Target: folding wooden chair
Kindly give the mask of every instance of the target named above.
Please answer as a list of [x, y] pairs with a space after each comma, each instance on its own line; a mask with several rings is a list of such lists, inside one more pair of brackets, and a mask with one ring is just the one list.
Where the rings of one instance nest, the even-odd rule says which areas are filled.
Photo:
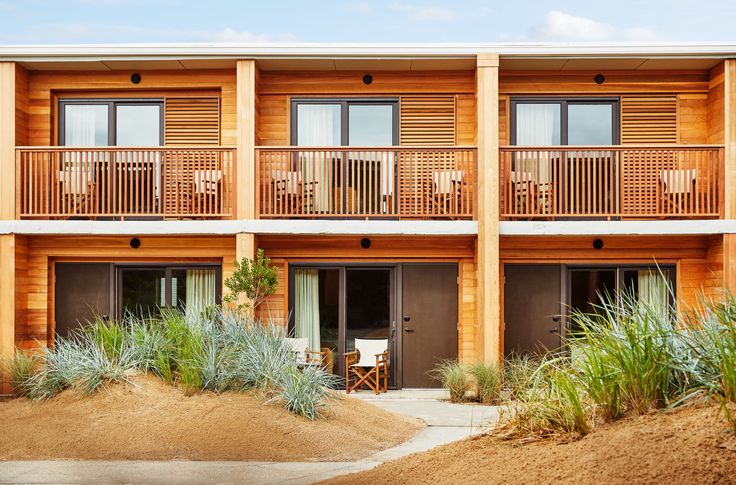
[[658, 201], [660, 217], [664, 217], [664, 214], [671, 214], [675, 215], [679, 214], [686, 215], [691, 210], [693, 202], [692, 198], [696, 196], [697, 169], [673, 169], [669, 170], [662, 170], [659, 177], [658, 190], [659, 194]]
[[222, 187], [221, 187], [223, 175], [222, 170], [195, 170], [193, 173], [193, 203], [194, 213], [198, 215], [203, 214], [212, 214], [221, 212], [221, 203]]
[[310, 213], [311, 211], [314, 198], [314, 192], [317, 181], [307, 182], [303, 182], [302, 176], [301, 172], [284, 170], [271, 170], [271, 176], [272, 192], [274, 195], [274, 200], [275, 206], [272, 210], [276, 213], [285, 215], [290, 214], [295, 214]]
[[[355, 338], [355, 351], [345, 353], [346, 394], [365, 385], [374, 390], [377, 396], [380, 392], [386, 392], [388, 383], [388, 339], [359, 339]], [[351, 387], [350, 382], [351, 376], [356, 381]]]
[[444, 170], [433, 172], [433, 194], [434, 202], [439, 209], [441, 213], [449, 215], [452, 220], [462, 210], [462, 189], [464, 182], [464, 174], [462, 170]]
[[59, 192], [62, 196], [61, 203], [62, 204], [61, 211], [66, 212], [65, 218], [78, 215], [82, 216], [97, 211], [96, 202], [96, 194], [97, 190], [95, 178], [93, 170], [84, 168], [71, 167], [58, 173], [58, 178], [60, 187]]
[[286, 338], [292, 349], [296, 363], [298, 367], [313, 366], [323, 366], [325, 361], [326, 354], [323, 352], [311, 351], [308, 347], [308, 338]]

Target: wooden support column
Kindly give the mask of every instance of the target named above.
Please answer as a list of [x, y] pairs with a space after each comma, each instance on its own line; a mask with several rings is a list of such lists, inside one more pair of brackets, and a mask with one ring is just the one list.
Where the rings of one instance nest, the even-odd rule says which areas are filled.
[[[725, 146], [724, 161], [724, 219], [736, 220], [736, 59], [729, 59], [724, 62], [724, 142]], [[724, 234], [724, 287], [736, 294], [736, 234]]]
[[236, 69], [237, 75], [237, 157], [235, 183], [235, 219], [255, 219], [256, 196], [255, 185], [255, 136], [256, 130], [255, 126], [256, 114], [255, 102], [256, 94], [256, 73], [257, 67], [254, 60], [238, 60]]
[[498, 123], [498, 81], [499, 59], [497, 54], [482, 54], [477, 57], [477, 123], [478, 153], [478, 234], [477, 248], [478, 308], [477, 322], [482, 341], [482, 350], [479, 354], [485, 361], [499, 361], [502, 357], [501, 339], [503, 328], [501, 318], [500, 291], [499, 232], [499, 146]]
[[[15, 124], [16, 117], [15, 108], [15, 81], [16, 67], [14, 62], [0, 62], [0, 220], [10, 220], [15, 219]], [[10, 359], [14, 356], [15, 340], [15, 235], [0, 235], [0, 360]], [[10, 392], [9, 385], [0, 373], [0, 393]]]

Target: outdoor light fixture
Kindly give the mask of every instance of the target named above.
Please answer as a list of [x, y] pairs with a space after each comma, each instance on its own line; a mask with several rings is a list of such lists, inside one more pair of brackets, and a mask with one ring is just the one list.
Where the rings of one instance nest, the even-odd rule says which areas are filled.
[[140, 247], [141, 243], [139, 239], [137, 238], [133, 238], [130, 240], [130, 244], [131, 248], [136, 249]]
[[604, 244], [602, 239], [595, 239], [592, 244], [594, 249], [599, 250], [603, 248]]
[[605, 76], [602, 74], [597, 74], [594, 78], [595, 83], [601, 85], [599, 84], [603, 84], [605, 81]]
[[131, 82], [134, 84], [139, 84], [141, 81], [141, 75], [137, 73], [133, 73], [130, 78]]
[[372, 243], [370, 239], [368, 238], [362, 238], [360, 244], [362, 248], [366, 249], [370, 248]]
[[372, 84], [373, 80], [373, 76], [370, 74], [365, 74], [362, 79], [363, 83], [367, 85], [368, 85]]

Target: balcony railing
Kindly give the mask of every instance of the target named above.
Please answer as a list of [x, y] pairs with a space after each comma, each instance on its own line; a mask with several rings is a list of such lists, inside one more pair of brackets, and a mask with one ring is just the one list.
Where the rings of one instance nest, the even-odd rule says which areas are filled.
[[398, 146], [385, 148], [367, 147], [258, 147], [256, 151], [257, 163], [257, 199], [259, 216], [263, 218], [358, 218], [433, 219], [471, 219], [475, 216], [477, 173], [477, 149], [469, 147], [420, 148]]
[[723, 165], [723, 146], [627, 146], [575, 147], [528, 147], [508, 146], [500, 148], [501, 217], [507, 219], [535, 219], [614, 218], [628, 219], [661, 218], [717, 218], [721, 214]]
[[47, 218], [51, 219], [151, 217], [158, 218], [229, 218], [232, 213], [232, 174], [235, 150], [227, 147], [185, 148], [156, 147], [138, 148], [108, 147], [79, 148], [61, 147], [18, 147], [16, 151], [17, 175], [17, 204], [20, 218]]

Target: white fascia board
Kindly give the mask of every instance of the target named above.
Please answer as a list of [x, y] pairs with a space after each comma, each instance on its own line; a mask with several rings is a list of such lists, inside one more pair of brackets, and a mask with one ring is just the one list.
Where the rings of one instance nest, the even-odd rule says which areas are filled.
[[479, 54], [494, 53], [504, 57], [708, 57], [724, 58], [736, 56], [736, 42], [659, 42], [655, 43], [394, 43], [232, 43], [130, 44], [44, 45], [0, 45], [0, 60], [32, 62], [56, 61], [153, 60], [166, 59], [307, 58], [373, 59], [420, 58], [472, 58]]
[[0, 234], [37, 235], [96, 235], [105, 236], [128, 235], [154, 235], [163, 236], [196, 235], [234, 235], [240, 233], [249, 233], [265, 235], [358, 235], [473, 236], [477, 235], [478, 226], [476, 221], [367, 221], [345, 220], [238, 220], [216, 221], [50, 221], [15, 220], [11, 221], [0, 221]]
[[606, 235], [610, 236], [617, 235], [698, 235], [731, 234], [736, 233], [736, 220], [657, 220], [655, 221], [556, 221], [552, 222], [544, 221], [503, 221], [499, 223], [499, 231], [501, 235], [514, 236], [533, 236]]

